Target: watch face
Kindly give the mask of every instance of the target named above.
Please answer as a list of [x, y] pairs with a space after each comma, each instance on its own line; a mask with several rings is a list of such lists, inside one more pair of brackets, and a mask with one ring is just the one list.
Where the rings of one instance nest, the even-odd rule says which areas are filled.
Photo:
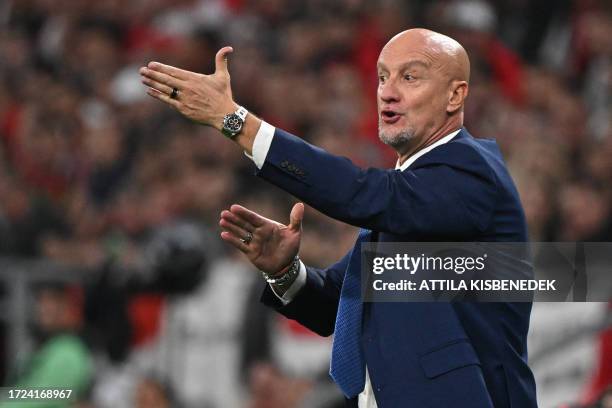
[[243, 123], [242, 119], [236, 114], [231, 114], [227, 116], [224, 124], [224, 128], [229, 131], [233, 133], [236, 133], [240, 131], [242, 127]]

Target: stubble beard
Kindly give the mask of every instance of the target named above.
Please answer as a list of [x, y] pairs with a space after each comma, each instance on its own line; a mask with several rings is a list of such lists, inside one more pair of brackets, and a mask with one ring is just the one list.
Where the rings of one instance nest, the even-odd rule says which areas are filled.
[[397, 150], [401, 150], [402, 147], [407, 145], [411, 140], [414, 136], [414, 132], [410, 129], [402, 129], [398, 131], [392, 132], [383, 130], [381, 125], [379, 122], [379, 139], [385, 144]]

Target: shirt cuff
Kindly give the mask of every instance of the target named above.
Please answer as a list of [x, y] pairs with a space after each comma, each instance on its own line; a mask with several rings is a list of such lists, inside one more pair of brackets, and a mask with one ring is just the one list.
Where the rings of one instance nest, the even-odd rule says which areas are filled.
[[298, 276], [292, 284], [281, 297], [274, 289], [273, 285], [270, 285], [272, 291], [281, 301], [285, 305], [289, 304], [294, 298], [300, 290], [306, 283], [307, 273], [305, 266], [300, 259], [300, 264]]
[[253, 143], [252, 152], [252, 156], [245, 152], [245, 155], [250, 158], [254, 162], [258, 169], [261, 169], [263, 166], [272, 142], [275, 130], [275, 127], [271, 125], [264, 121], [262, 121], [259, 129], [256, 135]]

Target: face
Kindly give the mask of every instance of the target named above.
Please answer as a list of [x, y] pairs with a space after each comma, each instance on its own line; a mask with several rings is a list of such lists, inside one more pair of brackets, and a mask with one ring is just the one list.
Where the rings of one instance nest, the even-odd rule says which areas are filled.
[[379, 119], [379, 136], [382, 142], [401, 152], [406, 145], [422, 140], [433, 133], [443, 125], [447, 119], [446, 111], [448, 90], [450, 83], [449, 79], [444, 73], [444, 64], [441, 64], [433, 50], [429, 49], [424, 42], [413, 38], [399, 38], [389, 42], [381, 52], [377, 66], [379, 82], [377, 96]]

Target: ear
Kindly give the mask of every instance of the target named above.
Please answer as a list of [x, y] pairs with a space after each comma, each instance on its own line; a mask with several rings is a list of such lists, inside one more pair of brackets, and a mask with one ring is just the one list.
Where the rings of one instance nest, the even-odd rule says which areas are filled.
[[460, 81], [456, 80], [451, 82], [451, 86], [449, 92], [449, 98], [446, 110], [448, 114], [453, 114], [463, 108], [464, 102], [468, 95], [468, 91], [469, 87], [467, 81]]

